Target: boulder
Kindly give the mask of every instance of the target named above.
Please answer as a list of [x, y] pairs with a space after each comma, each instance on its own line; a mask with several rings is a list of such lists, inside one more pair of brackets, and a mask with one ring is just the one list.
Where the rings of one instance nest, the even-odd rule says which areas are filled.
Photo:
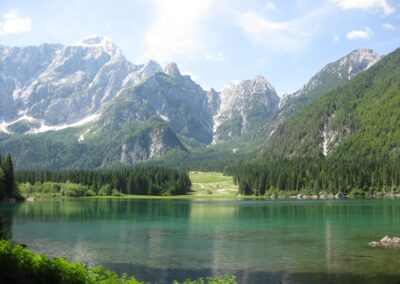
[[304, 194], [301, 193], [297, 194], [296, 198], [299, 199], [305, 199], [306, 197], [306, 195]]
[[342, 192], [338, 192], [334, 197], [336, 199], [343, 199], [344, 198], [344, 194]]
[[320, 192], [319, 194], [319, 198], [322, 199], [328, 199], [328, 194], [325, 192]]
[[398, 237], [393, 237], [385, 236], [379, 241], [374, 241], [369, 243], [369, 246], [373, 247], [377, 247], [394, 248], [399, 248], [400, 246], [400, 238]]

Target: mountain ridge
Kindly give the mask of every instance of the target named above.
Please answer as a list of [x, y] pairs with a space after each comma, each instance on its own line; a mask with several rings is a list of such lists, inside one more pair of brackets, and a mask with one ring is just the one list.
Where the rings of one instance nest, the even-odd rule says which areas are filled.
[[396, 108], [399, 104], [400, 77], [400, 48], [387, 55], [376, 64], [361, 74], [357, 76], [347, 84], [336, 89], [310, 104], [292, 116], [287, 122], [283, 123], [267, 142], [264, 148], [265, 155], [292, 157], [297, 156], [327, 156], [367, 158], [393, 156], [398, 156], [398, 139], [399, 135], [396, 123], [400, 119]]
[[[282, 101], [271, 84], [262, 76], [234, 83], [218, 92], [213, 89], [205, 90], [189, 76], [181, 74], [176, 63], [171, 63], [163, 68], [157, 62], [150, 60], [144, 64], [133, 64], [127, 60], [120, 49], [107, 38], [89, 38], [70, 46], [44, 44], [37, 47], [8, 49], [15, 53], [20, 52], [18, 56], [10, 57], [0, 47], [0, 62], [8, 62], [0, 68], [0, 82], [9, 83], [3, 86], [5, 96], [0, 96], [0, 120], [0, 150], [14, 153], [18, 151], [17, 144], [23, 154], [15, 155], [17, 167], [35, 165], [28, 157], [31, 148], [43, 153], [42, 160], [57, 149], [63, 152], [77, 151], [82, 156], [78, 158], [71, 153], [57, 159], [50, 167], [63, 168], [74, 166], [96, 167], [133, 164], [143, 160], [161, 158], [175, 152], [185, 154], [217, 151], [234, 155], [256, 150], [264, 141], [269, 139], [276, 129], [296, 111], [324, 94], [302, 93], [292, 98], [306, 99], [304, 104], [294, 104], [294, 110], [286, 113], [285, 108], [291, 100]], [[355, 76], [377, 61], [378, 55], [368, 49], [359, 49], [338, 60], [349, 58], [343, 68]], [[15, 65], [21, 68], [14, 81], [4, 75], [4, 71], [11, 70]], [[323, 80], [321, 84], [330, 90], [353, 78], [343, 76], [343, 80], [331, 86]], [[34, 66], [29, 68], [39, 70], [34, 72], [24, 65], [33, 60]], [[47, 50], [51, 51], [49, 57], [41, 54]], [[39, 147], [35, 143], [43, 143], [49, 147]], [[362, 62], [360, 69], [352, 63]], [[42, 57], [48, 58], [38, 67]], [[91, 156], [94, 152], [97, 156], [94, 160]], [[2, 112], [2, 106], [9, 111]]]

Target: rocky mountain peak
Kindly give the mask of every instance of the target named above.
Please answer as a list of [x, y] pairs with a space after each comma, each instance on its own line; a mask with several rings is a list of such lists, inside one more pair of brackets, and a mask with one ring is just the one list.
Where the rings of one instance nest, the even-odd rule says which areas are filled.
[[353, 62], [358, 62], [366, 60], [367, 61], [372, 61], [381, 56], [371, 49], [365, 48], [360, 48], [354, 50], [345, 57], [347, 57]]
[[162, 68], [157, 62], [153, 60], [149, 60], [143, 67], [142, 69], [143, 75], [144, 73], [147, 77], [150, 76], [151, 76], [156, 73], [161, 71], [162, 69]]
[[370, 49], [365, 48], [361, 48], [353, 51], [344, 57], [339, 60], [339, 67], [346, 66], [348, 78], [350, 80], [361, 72], [366, 70], [373, 65], [378, 62], [381, 58], [377, 53]]
[[275, 89], [274, 88], [262, 75], [257, 75], [253, 81], [255, 91], [265, 91], [270, 90], [276, 93]]
[[181, 76], [179, 69], [176, 63], [171, 63], [167, 65], [164, 69], [165, 73], [170, 76], [173, 77], [177, 77]]
[[246, 80], [232, 84], [221, 91], [220, 96], [220, 106], [218, 111], [214, 116], [214, 142], [225, 140], [236, 140], [245, 135], [256, 136], [258, 131], [257, 125], [261, 125], [264, 120], [274, 114], [278, 108], [279, 98], [271, 84], [262, 76], [258, 76], [251, 80]]

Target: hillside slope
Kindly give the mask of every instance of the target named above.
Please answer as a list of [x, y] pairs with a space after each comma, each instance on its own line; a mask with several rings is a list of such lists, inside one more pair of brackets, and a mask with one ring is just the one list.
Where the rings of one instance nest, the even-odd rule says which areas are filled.
[[357, 76], [344, 86], [335, 90], [319, 99], [295, 114], [286, 122], [282, 124], [266, 143], [263, 151], [266, 156], [310, 156], [333, 155], [347, 158], [356, 157], [372, 157], [383, 156], [398, 157], [400, 144], [400, 48], [385, 57], [367, 71]]

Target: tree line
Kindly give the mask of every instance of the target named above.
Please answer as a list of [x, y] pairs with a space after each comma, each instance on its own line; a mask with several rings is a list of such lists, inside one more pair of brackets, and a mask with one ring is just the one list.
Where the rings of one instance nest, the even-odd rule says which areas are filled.
[[17, 183], [28, 183], [33, 185], [36, 183], [44, 184], [49, 182], [58, 183], [70, 183], [71, 190], [75, 190], [77, 184], [86, 186], [82, 188], [78, 188], [78, 190], [84, 190], [89, 189], [97, 195], [111, 195], [115, 189], [124, 194], [143, 195], [178, 195], [188, 193], [191, 189], [191, 182], [187, 172], [160, 167], [132, 167], [130, 168], [96, 170], [76, 170], [54, 171], [41, 170], [39, 171], [18, 171], [15, 175]]
[[11, 156], [9, 154], [4, 157], [3, 158], [0, 154], [0, 200], [11, 199], [18, 199], [20, 198], [14, 176], [14, 169], [13, 162]]
[[317, 194], [321, 192], [334, 193], [349, 193], [353, 191], [368, 192], [395, 192], [399, 189], [400, 183], [400, 161], [396, 159], [348, 159], [316, 157], [316, 158], [306, 157], [273, 159], [264, 161], [252, 161], [232, 169], [235, 183], [239, 185], [239, 190], [241, 194], [250, 195], [263, 195], [269, 190], [298, 191], [307, 191], [313, 194]]

